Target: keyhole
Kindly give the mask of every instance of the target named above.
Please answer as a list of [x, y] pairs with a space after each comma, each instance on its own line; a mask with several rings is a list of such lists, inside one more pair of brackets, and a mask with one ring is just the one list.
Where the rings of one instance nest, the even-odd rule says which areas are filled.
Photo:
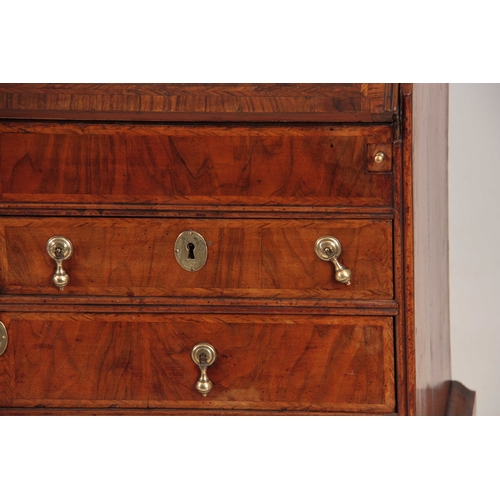
[[187, 259], [192, 260], [194, 260], [195, 259], [194, 252], [195, 245], [192, 243], [188, 243], [187, 247], [188, 251], [188, 254]]

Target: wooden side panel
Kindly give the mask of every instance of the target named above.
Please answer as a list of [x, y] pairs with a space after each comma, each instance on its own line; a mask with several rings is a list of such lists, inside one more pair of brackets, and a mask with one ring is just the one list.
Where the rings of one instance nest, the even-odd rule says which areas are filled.
[[476, 414], [475, 407], [475, 391], [470, 390], [458, 381], [451, 381], [450, 386], [450, 390], [447, 403], [446, 412], [446, 416], [473, 416]]
[[447, 84], [421, 84], [413, 86], [413, 207], [414, 229], [414, 271], [415, 345], [416, 381], [416, 413], [420, 415], [444, 415], [445, 411], [451, 377], [449, 307], [448, 226], [448, 88]]
[[0, 124], [0, 203], [51, 204], [75, 203], [80, 205], [104, 203], [120, 205], [135, 204], [145, 208], [151, 205], [196, 205], [200, 207], [225, 206], [372, 207], [391, 207], [393, 193], [390, 156], [385, 160], [389, 173], [382, 175], [372, 174], [367, 167], [374, 161], [368, 154], [374, 144], [383, 149], [390, 147], [392, 132], [389, 126], [339, 127], [313, 126], [197, 126], [61, 125]]
[[[1, 318], [9, 320], [12, 340], [8, 351], [0, 360], [5, 366], [12, 364], [14, 372], [10, 380], [11, 406], [17, 407], [178, 408], [344, 411], [349, 412], [390, 412], [394, 410], [394, 371], [392, 319], [381, 317], [364, 318], [248, 315], [237, 316], [223, 315], [154, 315], [24, 314], [4, 313]], [[206, 398], [197, 393], [195, 385], [200, 373], [190, 356], [192, 347], [201, 341], [210, 343], [218, 350], [218, 361], [207, 371], [215, 386]]]
[[[385, 220], [269, 220], [123, 219], [97, 218], [3, 218], [0, 227], [0, 248], [4, 249], [0, 263], [0, 283], [2, 294], [27, 294], [115, 296], [226, 297], [348, 299], [391, 299], [393, 295], [392, 223]], [[174, 253], [175, 243], [179, 233], [190, 230], [198, 231], [207, 242], [208, 258], [204, 268], [191, 273], [179, 266]], [[315, 240], [324, 235], [332, 235], [339, 239], [343, 247], [340, 261], [352, 271], [352, 284], [348, 286], [335, 281], [333, 264], [318, 259], [314, 251]], [[63, 235], [73, 243], [74, 255], [62, 265], [71, 278], [63, 293], [51, 284], [56, 264], [46, 253], [45, 247], [49, 237]]]
[[363, 121], [391, 121], [396, 109], [397, 84], [363, 84], [139, 84], [0, 84], [0, 118], [15, 118], [79, 120], [102, 120], [195, 121], [342, 121], [346, 122]]

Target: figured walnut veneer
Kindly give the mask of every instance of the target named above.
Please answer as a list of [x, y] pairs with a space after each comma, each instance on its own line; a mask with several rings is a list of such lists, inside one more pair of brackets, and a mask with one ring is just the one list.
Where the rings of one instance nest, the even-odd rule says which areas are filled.
[[[9, 343], [0, 360], [0, 414], [184, 414], [403, 415], [455, 413], [457, 405], [446, 405], [450, 384], [447, 218], [447, 85], [397, 84], [0, 84], [0, 319], [8, 329]], [[198, 231], [208, 243], [208, 261], [200, 271], [190, 273], [178, 266], [173, 247], [179, 232]], [[51, 282], [56, 263], [45, 252], [46, 241], [57, 234], [71, 239], [75, 253], [63, 264], [71, 279], [62, 293]], [[343, 249], [339, 261], [353, 272], [350, 286], [335, 281], [334, 266], [317, 258], [313, 245], [320, 236], [338, 237]], [[215, 386], [204, 399], [194, 387], [201, 372], [191, 359], [191, 348], [202, 341], [218, 349], [218, 361], [207, 370]]]

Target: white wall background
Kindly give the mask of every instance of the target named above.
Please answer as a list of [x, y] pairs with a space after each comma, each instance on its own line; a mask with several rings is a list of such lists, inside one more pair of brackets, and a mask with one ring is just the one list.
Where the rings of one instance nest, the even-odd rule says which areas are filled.
[[449, 129], [449, 220], [452, 377], [476, 392], [476, 415], [500, 415], [500, 84], [450, 84]]

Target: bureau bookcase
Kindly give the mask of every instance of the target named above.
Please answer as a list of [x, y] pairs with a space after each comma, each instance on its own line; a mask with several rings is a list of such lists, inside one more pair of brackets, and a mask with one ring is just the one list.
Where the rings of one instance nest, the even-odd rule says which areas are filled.
[[446, 85], [360, 84], [0, 84], [0, 396], [0, 415], [206, 415], [339, 414], [384, 415], [444, 414], [450, 382], [447, 215], [447, 134], [448, 90]]

